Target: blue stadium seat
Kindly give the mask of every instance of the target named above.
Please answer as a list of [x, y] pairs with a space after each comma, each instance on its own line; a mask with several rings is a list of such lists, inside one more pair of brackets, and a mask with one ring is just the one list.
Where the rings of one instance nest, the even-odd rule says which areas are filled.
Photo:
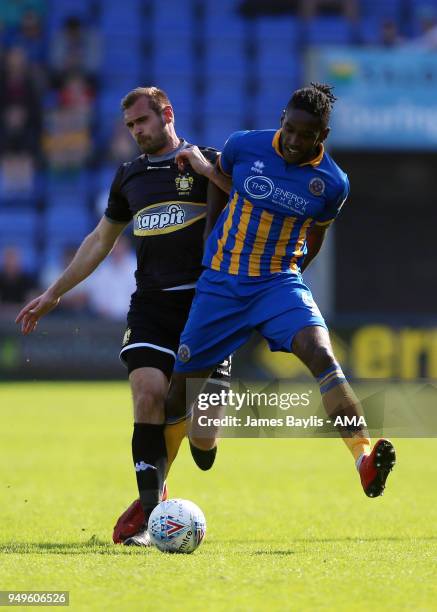
[[24, 211], [16, 210], [0, 210], [0, 239], [3, 244], [7, 241], [29, 242], [33, 243], [37, 234], [38, 226], [38, 216], [37, 212], [28, 210]]
[[[207, 41], [213, 38], [221, 38], [228, 41], [230, 39], [243, 41], [248, 33], [250, 32], [250, 22], [241, 18], [232, 12], [226, 11], [221, 12], [217, 9], [221, 6], [221, 1], [217, 1], [217, 8], [213, 11], [206, 11], [205, 16], [204, 31], [205, 37]], [[226, 4], [220, 8], [226, 9]]]
[[154, 51], [152, 64], [153, 68], [153, 73], [159, 80], [159, 75], [164, 74], [169, 72], [173, 74], [178, 72], [182, 75], [191, 76], [195, 73], [193, 45], [191, 37], [184, 35], [173, 36], [167, 33], [164, 37], [160, 37], [159, 42], [156, 46]]
[[211, 76], [206, 79], [206, 85], [205, 98], [203, 104], [204, 109], [206, 113], [216, 114], [226, 113], [235, 114], [242, 113], [247, 101], [247, 97], [245, 94], [244, 82], [242, 78], [231, 76]]
[[109, 193], [110, 186], [114, 178], [116, 171], [119, 165], [115, 163], [112, 165], [108, 164], [102, 165], [99, 169], [95, 174], [94, 179], [94, 193], [97, 194], [103, 190], [107, 190]]
[[[390, 18], [399, 19], [401, 12], [401, 10], [404, 0], [360, 0], [360, 12], [362, 17], [374, 17], [379, 16], [383, 18]], [[424, 4], [429, 4], [429, 2], [424, 2]]]
[[270, 18], [265, 18], [257, 20], [255, 29], [256, 33], [257, 52], [257, 66], [258, 72], [264, 75], [273, 74], [282, 75], [286, 69], [288, 71], [291, 64], [301, 63], [301, 59], [299, 51], [299, 45], [301, 41], [301, 29], [296, 18], [286, 16], [281, 18], [274, 17]]
[[342, 17], [337, 17], [318, 17], [313, 19], [306, 24], [304, 30], [305, 43], [311, 45], [336, 44], [349, 44], [353, 42], [353, 30], [349, 21]]
[[231, 75], [243, 77], [247, 69], [244, 45], [244, 41], [240, 38], [230, 38], [225, 35], [220, 38], [209, 38], [205, 54], [205, 67], [207, 75], [213, 76], [220, 75]]
[[168, 35], [169, 33], [183, 35], [185, 36], [194, 34], [193, 13], [193, 3], [189, 1], [182, 2], [179, 0], [168, 0], [165, 2], [154, 2], [153, 7], [153, 17], [151, 23], [146, 25], [151, 29], [150, 34], [154, 35], [155, 39], [159, 42], [162, 36]]
[[90, 175], [87, 171], [83, 170], [74, 174], [73, 176], [52, 174], [47, 177], [46, 186], [46, 194], [49, 201], [55, 203], [64, 197], [68, 198], [72, 196], [82, 200], [87, 198], [92, 186], [92, 179]]
[[15, 238], [14, 240], [6, 239], [0, 235], [0, 263], [1, 261], [1, 255], [5, 248], [11, 247], [15, 247], [19, 249], [23, 266], [26, 272], [31, 273], [39, 271], [40, 265], [40, 254], [35, 245], [34, 239], [26, 240], [26, 241], [20, 238]]
[[69, 206], [65, 199], [61, 205], [53, 206], [47, 209], [44, 218], [44, 226], [46, 234], [46, 242], [55, 245], [77, 243], [81, 242], [93, 227], [95, 221], [85, 207], [78, 205], [78, 201], [74, 202], [73, 195]]
[[216, 20], [217, 28], [221, 27], [223, 34], [228, 30], [228, 25], [232, 23], [231, 28], [241, 28], [245, 21], [238, 13], [238, 8], [239, 4], [238, 0], [203, 0], [203, 5], [205, 13], [206, 19], [210, 21]]
[[175, 127], [177, 135], [181, 138], [183, 138], [189, 142], [197, 144], [195, 140], [195, 132], [193, 128], [192, 113], [179, 112], [175, 105]]
[[202, 140], [204, 145], [215, 147], [220, 150], [222, 150], [225, 142], [230, 135], [234, 132], [243, 129], [243, 119], [240, 113], [236, 114], [217, 114], [205, 114], [205, 128]]
[[255, 22], [255, 26], [256, 38], [258, 42], [264, 41], [274, 43], [277, 41], [283, 41], [290, 40], [293, 44], [298, 45], [301, 31], [301, 23], [298, 18], [288, 16], [272, 17], [258, 18]]
[[174, 108], [176, 117], [182, 113], [192, 113], [195, 106], [193, 90], [194, 85], [192, 77], [177, 73], [163, 72], [161, 73], [155, 73], [155, 79], [156, 85], [163, 89], [167, 94]]
[[261, 77], [276, 76], [280, 78], [286, 75], [297, 75], [301, 73], [302, 65], [302, 60], [300, 54], [279, 41], [278, 44], [260, 45], [258, 50], [257, 67], [257, 72]]
[[134, 36], [128, 37], [121, 35], [111, 37], [106, 36], [103, 50], [101, 72], [100, 70], [103, 88], [110, 91], [115, 89], [121, 90], [125, 93], [130, 89], [138, 85], [140, 81], [142, 72], [141, 48], [140, 39]]
[[135, 36], [139, 37], [143, 32], [143, 25], [141, 12], [143, 4], [141, 0], [123, 0], [123, 3], [118, 0], [105, 0], [102, 7], [100, 23], [100, 27], [103, 34], [116, 35], [124, 34], [125, 35]]
[[15, 246], [19, 248], [22, 254], [24, 267], [29, 271], [34, 271], [38, 265], [37, 250], [36, 252], [35, 244], [39, 236], [39, 221], [37, 211], [16, 211], [8, 210], [6, 211], [0, 211], [0, 251], [9, 246]]
[[45, 177], [43, 173], [35, 172], [32, 183], [29, 190], [24, 192], [16, 191], [12, 191], [9, 185], [4, 184], [2, 175], [0, 173], [0, 208], [11, 207], [22, 209], [28, 208], [35, 209], [38, 204], [39, 199], [42, 197], [44, 190], [44, 185]]
[[290, 75], [290, 77], [279, 80], [272, 77], [264, 77], [259, 80], [259, 90], [254, 102], [254, 117], [256, 126], [261, 125], [265, 126], [268, 117], [271, 127], [279, 126], [279, 120], [282, 109], [285, 107], [293, 92], [297, 88], [301, 85], [301, 81], [296, 79], [296, 75]]
[[358, 34], [360, 44], [375, 45], [380, 44], [381, 38], [381, 31], [383, 19], [381, 16], [370, 16], [368, 17], [364, 17], [359, 21], [358, 26]]

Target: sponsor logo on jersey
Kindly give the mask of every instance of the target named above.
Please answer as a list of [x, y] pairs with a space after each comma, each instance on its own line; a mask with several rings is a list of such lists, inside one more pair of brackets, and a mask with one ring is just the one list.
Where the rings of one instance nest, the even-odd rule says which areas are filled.
[[301, 295], [303, 303], [307, 306], [309, 307], [313, 307], [314, 305], [314, 301], [310, 292], [306, 291], [302, 291]]
[[251, 172], [252, 171], [258, 174], [262, 174], [264, 169], [265, 165], [261, 160], [256, 160], [251, 168]]
[[317, 177], [315, 177], [309, 181], [309, 189], [312, 194], [316, 196], [321, 196], [324, 192], [326, 187], [324, 182], [321, 178]]
[[128, 344], [131, 334], [131, 329], [128, 327], [125, 332], [125, 333], [123, 337], [122, 346], [124, 346]]
[[206, 213], [206, 203], [201, 203], [168, 202], [150, 206], [139, 211], [134, 217], [134, 234], [141, 236], [148, 236], [169, 233], [179, 230], [205, 217]]
[[273, 181], [269, 178], [262, 176], [250, 176], [246, 178], [244, 184], [244, 188], [249, 195], [250, 196], [255, 199], [264, 199], [269, 197], [273, 191], [274, 187]]
[[272, 196], [272, 202], [281, 206], [288, 210], [302, 215], [306, 213], [306, 208], [310, 201], [295, 193], [276, 187], [274, 192]]
[[244, 188], [251, 198], [256, 199], [265, 199], [270, 198], [273, 203], [299, 214], [305, 214], [309, 201], [297, 194], [280, 188], [275, 186], [274, 182], [270, 178], [263, 176], [248, 176], [244, 183]]
[[180, 175], [175, 178], [176, 188], [179, 195], [188, 195], [191, 191], [194, 180], [194, 178], [188, 174]]
[[178, 359], [184, 363], [185, 363], [189, 361], [191, 356], [191, 352], [189, 346], [185, 344], [181, 344], [179, 347], [178, 352]]

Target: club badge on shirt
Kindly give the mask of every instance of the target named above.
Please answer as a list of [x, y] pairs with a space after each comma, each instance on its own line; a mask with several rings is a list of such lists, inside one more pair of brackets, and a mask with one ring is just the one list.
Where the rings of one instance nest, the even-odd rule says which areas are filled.
[[191, 191], [194, 180], [194, 178], [188, 174], [180, 175], [175, 178], [176, 188], [179, 195], [188, 195]]

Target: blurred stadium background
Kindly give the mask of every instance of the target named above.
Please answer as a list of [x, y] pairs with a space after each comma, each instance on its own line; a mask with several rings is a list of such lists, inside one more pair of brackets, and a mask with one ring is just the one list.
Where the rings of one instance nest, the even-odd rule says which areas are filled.
[[[435, 157], [437, 146], [437, 0], [165, 0], [1, 0], [0, 13], [0, 379], [122, 378], [126, 375], [117, 358], [135, 267], [128, 230], [124, 241], [89, 281], [66, 297], [58, 311], [41, 323], [34, 337], [22, 338], [12, 321], [21, 304], [54, 279], [103, 212], [110, 183], [117, 164], [137, 156], [134, 145], [120, 120], [119, 101], [134, 86], [155, 84], [166, 90], [175, 108], [177, 133], [195, 143], [219, 147], [234, 130], [274, 128], [292, 91], [312, 80], [332, 82], [339, 98], [333, 118], [329, 150], [350, 176], [352, 193], [320, 256], [305, 276], [331, 326], [338, 356], [351, 377], [403, 379], [437, 378], [437, 300], [435, 234], [437, 222]], [[256, 337], [235, 362], [236, 375], [269, 378], [303, 374], [300, 365], [284, 355], [272, 355]]]

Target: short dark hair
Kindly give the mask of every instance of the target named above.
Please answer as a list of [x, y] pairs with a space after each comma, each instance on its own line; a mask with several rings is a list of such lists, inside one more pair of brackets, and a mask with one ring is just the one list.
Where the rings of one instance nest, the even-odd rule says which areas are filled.
[[163, 90], [153, 86], [150, 87], [138, 87], [130, 91], [121, 101], [121, 108], [123, 111], [131, 107], [139, 98], [144, 97], [148, 98], [150, 107], [155, 113], [160, 114], [165, 106], [172, 105], [167, 95]]
[[313, 83], [312, 81], [310, 85], [311, 86], [296, 90], [287, 104], [285, 111], [287, 112], [290, 108], [304, 110], [318, 118], [326, 125], [328, 124], [331, 112], [334, 104], [337, 99], [332, 93], [333, 87], [327, 84]]

